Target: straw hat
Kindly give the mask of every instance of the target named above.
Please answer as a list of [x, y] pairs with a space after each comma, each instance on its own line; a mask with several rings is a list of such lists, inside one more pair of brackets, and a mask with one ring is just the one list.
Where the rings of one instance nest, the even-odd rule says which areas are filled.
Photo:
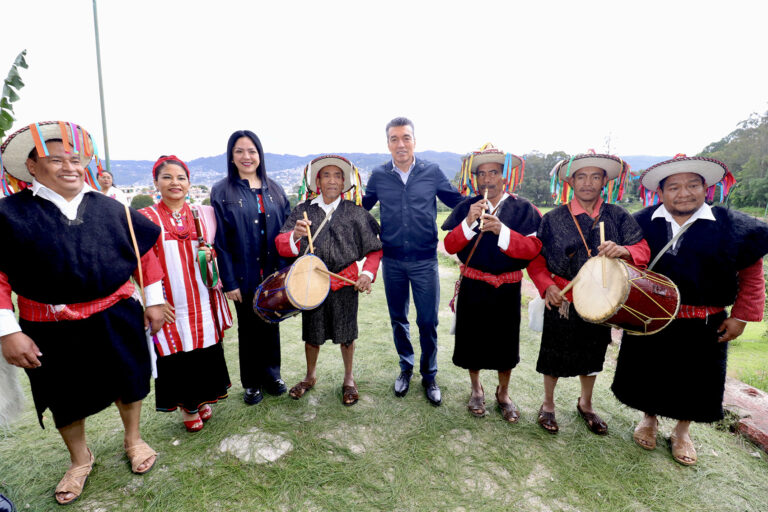
[[[45, 141], [51, 139], [61, 139], [65, 145], [73, 148], [75, 153], [79, 153], [81, 162], [84, 168], [88, 165], [94, 154], [94, 144], [88, 132], [77, 124], [58, 121], [47, 121], [33, 124], [24, 127], [9, 136], [0, 148], [4, 168], [12, 176], [24, 182], [32, 182], [33, 177], [26, 168], [26, 162], [31, 151], [38, 147], [38, 156], [44, 157], [47, 150]], [[36, 139], [42, 144], [39, 148], [36, 144]]]
[[702, 157], [689, 157], [681, 154], [672, 159], [655, 164], [644, 171], [640, 178], [642, 186], [649, 191], [656, 191], [659, 187], [659, 183], [664, 179], [674, 174], [689, 173], [697, 174], [703, 177], [705, 181], [706, 187], [713, 186], [722, 180], [729, 172], [727, 165], [720, 161], [714, 159]]
[[[470, 171], [473, 175], [479, 166], [486, 163], [496, 163], [500, 165], [504, 168], [507, 156], [507, 153], [495, 147], [491, 144], [487, 144], [484, 148], [472, 152], [463, 158], [466, 160], [472, 158]], [[514, 155], [510, 155], [510, 162], [509, 167], [514, 168], [522, 164], [522, 159]]]
[[342, 156], [334, 155], [323, 155], [312, 160], [309, 165], [308, 176], [309, 189], [313, 191], [319, 191], [316, 178], [320, 170], [328, 166], [335, 166], [341, 169], [344, 177], [344, 184], [342, 189], [342, 193], [348, 191], [352, 186], [353, 166], [351, 162]]
[[620, 176], [621, 172], [627, 165], [622, 159], [616, 156], [607, 154], [592, 154], [588, 153], [574, 156], [569, 159], [559, 161], [553, 168], [552, 173], [558, 172], [558, 180], [563, 180], [567, 177], [572, 176], [580, 169], [590, 167], [596, 167], [605, 170], [608, 179], [614, 179]]

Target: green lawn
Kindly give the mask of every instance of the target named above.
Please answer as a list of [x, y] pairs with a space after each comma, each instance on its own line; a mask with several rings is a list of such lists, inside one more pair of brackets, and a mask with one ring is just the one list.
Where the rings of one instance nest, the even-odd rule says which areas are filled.
[[[699, 452], [699, 464], [689, 469], [674, 463], [664, 442], [652, 453], [633, 445], [632, 430], [640, 414], [619, 404], [609, 390], [617, 348], [611, 345], [605, 371], [597, 381], [595, 405], [609, 424], [610, 434], [602, 439], [588, 432], [575, 410], [578, 388], [577, 379], [561, 379], [556, 400], [561, 432], [554, 437], [540, 429], [534, 420], [542, 398], [542, 378], [535, 371], [539, 335], [523, 327], [521, 335], [521, 363], [512, 373], [512, 396], [523, 412], [519, 425], [504, 424], [494, 406], [495, 376], [490, 372], [482, 372], [490, 415], [477, 420], [466, 411], [469, 386], [467, 373], [451, 364], [453, 338], [448, 333], [451, 318], [446, 308], [458, 273], [455, 266], [441, 266], [439, 381], [444, 394], [444, 405], [436, 409], [427, 403], [416, 377], [406, 398], [394, 398], [391, 387], [398, 370], [381, 281], [375, 283], [373, 293], [360, 299], [360, 335], [355, 371], [362, 399], [354, 408], [340, 404], [343, 371], [338, 347], [326, 346], [320, 353], [317, 387], [301, 400], [267, 397], [259, 406], [244, 406], [239, 382], [235, 328], [228, 331], [225, 348], [233, 383], [230, 398], [214, 407], [214, 417], [199, 434], [185, 433], [179, 413], [164, 414], [153, 411], [153, 394], [146, 400], [142, 418], [143, 437], [161, 454], [154, 470], [143, 477], [131, 475], [122, 451], [121, 427], [115, 407], [88, 419], [87, 434], [97, 462], [81, 499], [67, 510], [110, 511], [257, 511], [412, 511], [435, 510], [464, 511], [635, 511], [764, 510], [768, 499], [768, 457], [740, 437], [705, 425], [693, 425], [692, 434]], [[49, 417], [44, 431], [38, 427], [29, 396], [25, 415], [10, 428], [0, 430], [0, 491], [13, 499], [20, 511], [62, 510], [53, 501], [53, 489], [69, 463], [66, 452]], [[290, 386], [304, 375], [304, 353], [298, 317], [282, 323], [283, 376]], [[254, 456], [284, 455], [269, 463], [245, 462], [220, 448], [248, 439]], [[661, 432], [668, 436], [672, 421], [661, 423]], [[28, 396], [27, 378], [21, 377]]]

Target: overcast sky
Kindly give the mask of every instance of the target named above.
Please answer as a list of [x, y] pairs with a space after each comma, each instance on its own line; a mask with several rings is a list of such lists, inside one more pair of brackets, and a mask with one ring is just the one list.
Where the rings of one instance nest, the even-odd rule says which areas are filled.
[[[416, 123], [417, 150], [466, 152], [490, 141], [512, 153], [605, 150], [607, 136], [616, 154], [691, 155], [727, 134], [752, 112], [768, 111], [768, 77], [766, 31], [768, 1], [567, 1], [559, 2], [407, 1], [231, 1], [99, 0], [98, 7], [110, 155], [112, 159], [152, 159], [171, 152], [186, 160], [223, 153], [231, 131], [250, 128], [261, 137], [266, 152], [302, 155], [325, 152], [387, 152], [384, 126], [390, 118], [404, 114]], [[29, 70], [21, 70], [25, 85], [15, 106], [18, 127], [34, 121], [62, 119], [82, 123], [103, 147], [91, 0], [19, 0], [3, 3], [0, 31], [0, 76], [4, 78], [16, 54], [26, 47]]]

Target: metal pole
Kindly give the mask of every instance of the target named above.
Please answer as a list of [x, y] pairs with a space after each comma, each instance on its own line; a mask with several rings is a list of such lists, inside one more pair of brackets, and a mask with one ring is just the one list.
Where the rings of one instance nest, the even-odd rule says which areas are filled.
[[99, 90], [101, 113], [103, 133], [104, 143], [104, 153], [106, 164], [106, 169], [111, 172], [109, 152], [105, 108], [103, 86], [100, 49], [100, 42], [98, 25], [97, 6], [97, 0], [93, 0], [94, 31], [95, 36], [97, 63]]

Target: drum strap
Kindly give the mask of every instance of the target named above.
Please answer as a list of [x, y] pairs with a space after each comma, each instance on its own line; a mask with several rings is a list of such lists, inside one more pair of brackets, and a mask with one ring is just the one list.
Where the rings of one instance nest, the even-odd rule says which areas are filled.
[[[571, 204], [570, 201], [567, 205], [569, 211], [580, 236], [584, 244], [587, 251], [589, 257], [592, 257], [591, 250], [588, 246], [580, 226], [571, 208]], [[600, 216], [598, 215], [595, 219], [592, 228], [596, 226], [599, 220]]]
[[655, 265], [658, 261], [674, 244], [680, 237], [693, 223], [692, 222], [682, 227], [678, 232], [661, 250], [653, 260], [648, 267], [648, 270], [652, 270]]

